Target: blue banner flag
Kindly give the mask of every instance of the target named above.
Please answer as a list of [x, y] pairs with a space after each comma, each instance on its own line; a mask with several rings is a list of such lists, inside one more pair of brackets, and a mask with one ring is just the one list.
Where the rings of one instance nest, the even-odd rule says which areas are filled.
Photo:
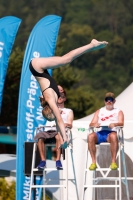
[[2, 99], [3, 95], [3, 91], [5, 79], [8, 66], [8, 62], [9, 58], [16, 35], [17, 32], [20, 24], [21, 23], [21, 19], [17, 18], [13, 16], [7, 16], [0, 19], [0, 110], [1, 112]]
[[[16, 199], [19, 200], [21, 199], [28, 200], [29, 196], [30, 177], [24, 175], [24, 147], [23, 149], [24, 142], [28, 142], [33, 141], [35, 127], [41, 126], [45, 124], [45, 120], [42, 116], [42, 109], [40, 105], [39, 98], [41, 94], [40, 88], [36, 80], [29, 70], [29, 64], [31, 59], [37, 57], [49, 57], [54, 55], [59, 28], [60, 27], [61, 17], [54, 15], [50, 15], [43, 18], [36, 24], [31, 33], [28, 41], [25, 53], [24, 58], [22, 69], [19, 96], [18, 116], [17, 131], [17, 180]], [[51, 74], [52, 72], [50, 69], [49, 71]], [[37, 195], [35, 199], [38, 199]]]

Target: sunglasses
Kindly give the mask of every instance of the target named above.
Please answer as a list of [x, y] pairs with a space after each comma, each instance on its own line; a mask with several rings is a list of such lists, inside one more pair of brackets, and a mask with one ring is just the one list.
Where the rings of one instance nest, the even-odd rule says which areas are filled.
[[107, 103], [108, 101], [113, 102], [114, 100], [114, 98], [110, 97], [106, 97], [105, 100]]

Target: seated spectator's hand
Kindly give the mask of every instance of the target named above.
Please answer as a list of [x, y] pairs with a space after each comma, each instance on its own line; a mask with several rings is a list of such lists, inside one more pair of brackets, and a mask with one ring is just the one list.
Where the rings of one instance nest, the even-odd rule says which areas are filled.
[[94, 126], [95, 128], [99, 128], [100, 127], [100, 123], [95, 123]]
[[113, 124], [112, 122], [111, 125], [110, 123], [108, 127], [110, 128], [114, 128], [115, 126], [114, 122]]

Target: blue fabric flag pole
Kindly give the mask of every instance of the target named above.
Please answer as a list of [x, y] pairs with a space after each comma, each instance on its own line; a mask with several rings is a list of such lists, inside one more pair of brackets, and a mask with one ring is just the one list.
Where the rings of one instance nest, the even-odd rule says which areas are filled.
[[[61, 17], [54, 15], [50, 15], [43, 18], [36, 24], [31, 33], [28, 41], [25, 53], [24, 58], [22, 69], [19, 96], [18, 116], [17, 131], [17, 180], [16, 199], [18, 200], [23, 199], [28, 200], [29, 196], [30, 177], [25, 176], [23, 171], [24, 169], [24, 147], [23, 149], [24, 142], [29, 141], [27, 142], [33, 141], [35, 127], [45, 124], [45, 120], [42, 116], [42, 109], [40, 105], [39, 98], [41, 94], [40, 88], [36, 80], [29, 70], [29, 64], [31, 59], [35, 57], [49, 57], [54, 55], [59, 28], [60, 27]], [[38, 194], [36, 194], [36, 199], [38, 199]]]
[[9, 58], [16, 35], [17, 32], [20, 24], [21, 23], [21, 19], [17, 18], [13, 16], [7, 16], [0, 19], [0, 113], [1, 111], [2, 102], [3, 92], [4, 84], [7, 70], [8, 66], [8, 62]]

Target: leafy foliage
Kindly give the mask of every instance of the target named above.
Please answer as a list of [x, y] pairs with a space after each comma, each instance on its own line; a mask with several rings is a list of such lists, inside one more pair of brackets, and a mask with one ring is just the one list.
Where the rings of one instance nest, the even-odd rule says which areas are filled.
[[[10, 182], [7, 182], [4, 178], [0, 178], [0, 200], [15, 200], [16, 198], [16, 183], [14, 181]], [[50, 197], [49, 198], [46, 194], [46, 200], [51, 200]]]
[[53, 75], [58, 84], [62, 85], [67, 91], [67, 100], [66, 105], [74, 110], [75, 118], [79, 118], [91, 113], [102, 105], [103, 105], [103, 97], [105, 92], [110, 91], [114, 92], [116, 96], [122, 92], [133, 80], [133, 58], [132, 54], [133, 50], [133, 24], [132, 26], [133, 18], [133, 0], [123, 1], [112, 0], [108, 1], [104, 0], [72, 0], [74, 1], [68, 0], [51, 0], [47, 1], [39, 0], [38, 1], [32, 0], [27, 1], [23, 0], [16, 1], [14, 0], [1, 0], [0, 7], [0, 16], [3, 17], [9, 15], [13, 15], [23, 19], [17, 35], [12, 53], [10, 57], [9, 66], [5, 84], [2, 108], [2, 113], [0, 117], [0, 125], [16, 125], [17, 121], [17, 109], [20, 75], [23, 57], [29, 35], [35, 24], [43, 17], [47, 15], [54, 14], [58, 15], [62, 17], [62, 21], [59, 33], [56, 50], [55, 54], [61, 56], [75, 48], [85, 45], [90, 42], [92, 38], [96, 38], [99, 40], [105, 40], [109, 42], [109, 45], [104, 49], [88, 53], [78, 58], [69, 65], [61, 68], [53, 70]]
[[4, 178], [0, 178], [0, 199], [3, 200], [15, 200], [15, 182], [7, 183], [7, 182]]

